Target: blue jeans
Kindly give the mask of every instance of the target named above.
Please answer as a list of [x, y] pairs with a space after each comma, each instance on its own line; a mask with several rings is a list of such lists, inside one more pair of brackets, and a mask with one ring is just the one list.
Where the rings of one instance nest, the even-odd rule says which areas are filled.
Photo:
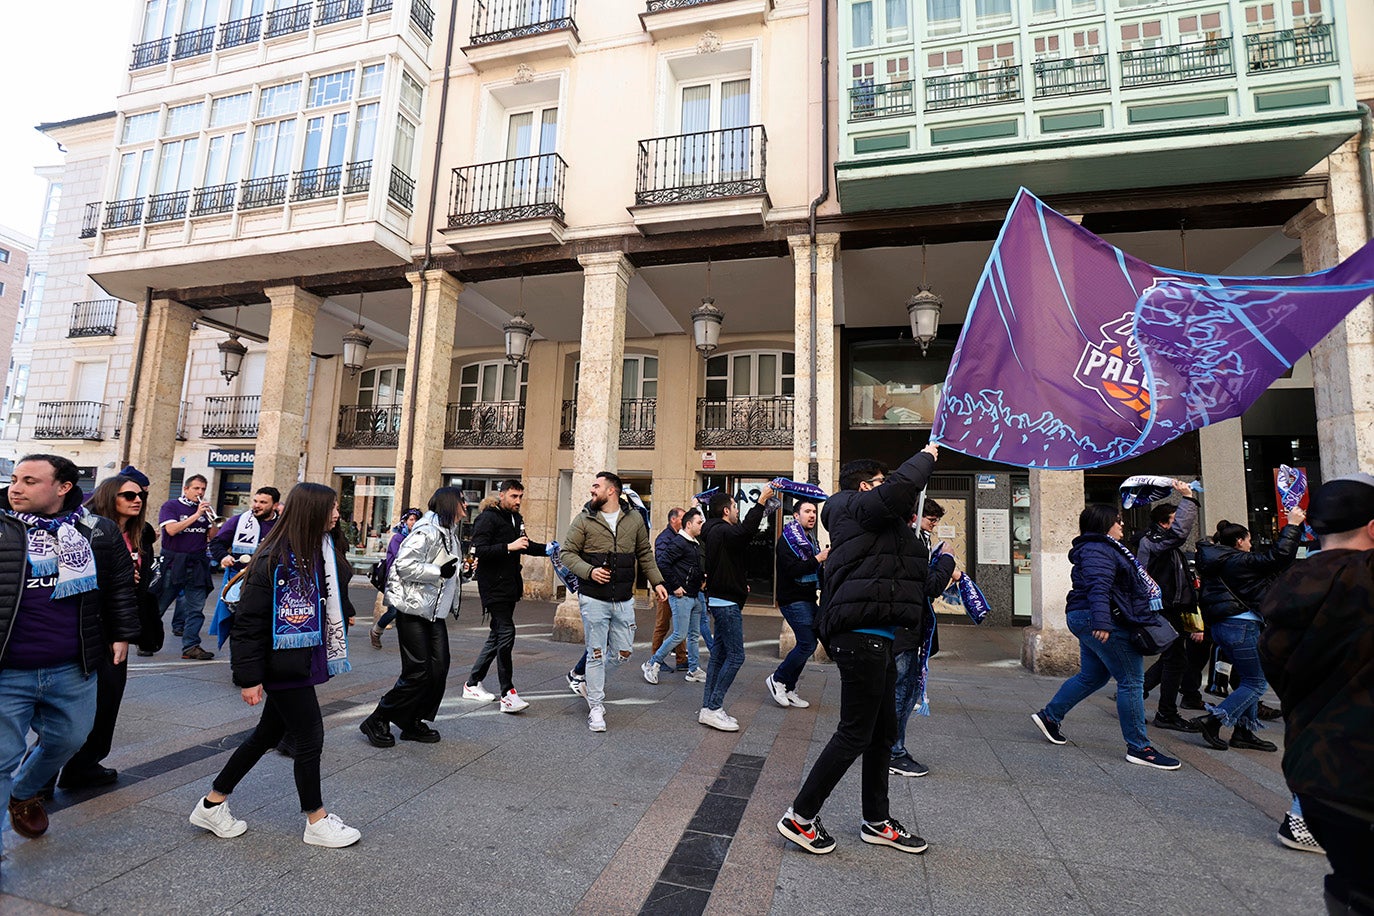
[[816, 603], [803, 601], [780, 606], [780, 612], [794, 633], [796, 640], [795, 646], [782, 661], [774, 673], [774, 681], [783, 685], [790, 691], [795, 689], [806, 664], [816, 650], [817, 642], [813, 627], [813, 622], [817, 607]]
[[699, 633], [701, 616], [697, 597], [688, 596], [681, 597], [670, 595], [668, 600], [672, 621], [672, 631], [651, 658], [650, 663], [662, 664], [665, 659], [677, 646], [685, 638], [687, 661], [689, 670], [696, 670], [699, 666]]
[[[1223, 649], [1230, 658], [1232, 666], [1232, 691], [1221, 704], [1208, 707], [1226, 726], [1238, 726], [1253, 731], [1261, 727], [1257, 715], [1257, 706], [1268, 686], [1260, 665], [1257, 646], [1260, 626], [1257, 621], [1232, 618], [1210, 626], [1213, 641]], [[1239, 676], [1239, 686], [1234, 685]]]
[[698, 606], [697, 610], [700, 618], [700, 630], [701, 638], [708, 652], [714, 652], [714, 640], [706, 595], [704, 591], [699, 593], [696, 599]]
[[586, 654], [585, 674], [586, 678], [586, 697], [590, 708], [603, 708], [605, 680], [607, 668], [614, 668], [630, 657], [636, 628], [633, 599], [613, 602], [579, 595], [579, 607], [583, 623]]
[[1100, 643], [1092, 634], [1091, 616], [1086, 610], [1067, 613], [1066, 621], [1069, 629], [1079, 640], [1081, 653], [1081, 672], [1066, 680], [1042, 713], [1057, 723], [1077, 704], [1115, 678], [1117, 685], [1117, 708], [1122, 735], [1131, 750], [1140, 750], [1150, 745], [1146, 730], [1143, 691], [1143, 657], [1131, 646], [1127, 633], [1113, 626], [1107, 643]]
[[745, 655], [743, 642], [742, 611], [739, 604], [708, 605], [715, 627], [715, 638], [708, 666], [704, 692], [703, 707], [712, 710], [722, 709], [725, 695], [743, 663]]
[[[83, 674], [80, 664], [74, 662], [63, 666], [35, 669], [0, 669], [0, 800], [32, 798], [86, 742], [94, 721], [97, 695], [97, 677]], [[24, 759], [27, 735], [31, 727], [38, 736], [38, 743], [31, 754]]]
[[183, 652], [201, 644], [200, 632], [204, 622], [204, 611], [207, 600], [214, 586], [205, 554], [182, 554], [163, 551], [163, 561], [167, 567], [164, 572], [165, 581], [159, 599], [159, 617], [175, 602], [176, 606], [173, 616], [173, 629], [182, 629]]
[[894, 658], [896, 672], [895, 693], [895, 711], [897, 724], [896, 739], [891, 748], [891, 757], [897, 758], [907, 754], [905, 742], [907, 724], [919, 700], [917, 690], [921, 667], [920, 661], [921, 651], [919, 648], [897, 653]]

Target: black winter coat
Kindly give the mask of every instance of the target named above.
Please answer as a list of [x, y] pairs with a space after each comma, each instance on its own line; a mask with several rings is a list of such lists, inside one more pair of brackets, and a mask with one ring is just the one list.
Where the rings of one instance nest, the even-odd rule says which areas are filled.
[[684, 589], [686, 596], [695, 598], [702, 589], [704, 579], [703, 562], [703, 549], [699, 541], [692, 541], [676, 532], [669, 537], [659, 537], [654, 560], [664, 578], [664, 585], [671, 597], [679, 587]]
[[[88, 515], [77, 523], [77, 528], [90, 542], [96, 563], [98, 589], [81, 593], [79, 607], [81, 659], [83, 673], [90, 675], [102, 659], [109, 657], [112, 642], [134, 642], [140, 634], [133, 565], [128, 549], [116, 524], [99, 516]], [[28, 573], [27, 528], [21, 521], [8, 515], [0, 515], [0, 583], [0, 661], [8, 645]], [[73, 486], [61, 512], [70, 512], [81, 506], [82, 492]], [[8, 488], [0, 491], [0, 509], [9, 510]]]
[[705, 549], [706, 589], [709, 597], [722, 599], [743, 606], [748, 596], [747, 574], [745, 560], [748, 544], [757, 532], [765, 515], [777, 508], [778, 501], [770, 499], [769, 504], [755, 504], [740, 523], [732, 524], [721, 518], [707, 518], [702, 529], [701, 540]]
[[1071, 565], [1071, 589], [1066, 598], [1066, 612], [1086, 611], [1090, 614], [1092, 629], [1108, 631], [1119, 627], [1111, 612], [1116, 609], [1130, 621], [1144, 622], [1152, 618], [1151, 601], [1148, 587], [1142, 579], [1138, 567], [1123, 552], [1123, 548], [1105, 534], [1090, 533], [1075, 537], [1068, 555]]
[[[819, 586], [819, 572], [821, 565], [814, 557], [805, 559], [798, 556], [785, 537], [779, 536], [775, 544], [776, 571], [775, 588], [777, 601], [780, 606], [801, 602], [816, 602]], [[812, 576], [812, 581], [800, 581], [807, 576]]]
[[1196, 561], [1202, 585], [1199, 597], [1200, 610], [1206, 623], [1213, 624], [1249, 611], [1257, 612], [1270, 585], [1293, 561], [1302, 536], [1301, 526], [1287, 525], [1282, 529], [1276, 542], [1265, 550], [1247, 552], [1217, 544], [1207, 538], [1197, 543]]
[[[941, 596], [951, 580], [956, 564], [953, 556], [946, 554], [941, 556], [932, 569], [930, 565], [929, 548], [927, 541], [919, 532], [915, 532], [917, 556], [927, 569], [927, 576], [925, 584], [925, 596], [927, 605], [923, 613], [922, 626], [918, 628], [898, 628], [893, 648], [894, 654], [919, 648], [923, 642], [925, 628], [934, 623], [933, 601]], [[938, 634], [932, 645], [931, 653], [932, 657], [938, 652]]]
[[917, 555], [916, 536], [909, 524], [918, 497], [934, 468], [934, 457], [920, 451], [887, 476], [883, 484], [869, 491], [843, 490], [825, 501], [821, 518], [831, 538], [831, 549], [823, 568], [823, 589], [816, 629], [821, 642], [828, 644], [834, 636], [862, 628], [921, 628], [923, 615], [928, 562]]
[[[507, 545], [518, 539], [524, 523], [520, 513], [512, 513], [490, 505], [477, 518], [473, 527], [470, 543], [478, 561], [476, 577], [483, 605], [512, 604], [520, 600], [523, 595], [523, 583], [521, 553], [507, 550]], [[544, 557], [546, 545], [531, 539], [523, 555]]]

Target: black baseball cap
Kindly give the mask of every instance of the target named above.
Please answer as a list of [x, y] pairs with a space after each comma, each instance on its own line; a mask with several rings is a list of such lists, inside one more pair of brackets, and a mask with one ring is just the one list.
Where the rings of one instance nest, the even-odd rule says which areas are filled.
[[1308, 523], [1318, 535], [1338, 534], [1361, 528], [1374, 519], [1374, 475], [1366, 473], [1357, 473], [1326, 481], [1311, 494], [1308, 512]]

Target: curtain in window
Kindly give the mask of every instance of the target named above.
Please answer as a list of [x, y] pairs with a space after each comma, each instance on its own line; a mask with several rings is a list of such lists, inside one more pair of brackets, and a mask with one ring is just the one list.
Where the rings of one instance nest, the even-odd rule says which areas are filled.
[[961, 17], [960, 0], [927, 0], [927, 19], [932, 22], [941, 22], [958, 21]]
[[978, 20], [990, 19], [1010, 19], [1011, 13], [1011, 0], [975, 0], [975, 10]]
[[681, 117], [681, 133], [685, 135], [681, 139], [679, 173], [679, 186], [691, 186], [703, 184], [709, 169], [709, 143], [711, 87], [706, 85], [683, 88], [682, 94]]
[[886, 18], [886, 37], [888, 41], [903, 41], [908, 37], [908, 0], [886, 0], [885, 10]]
[[865, 0], [865, 2], [855, 2], [851, 9], [851, 23], [852, 43], [854, 47], [866, 47], [874, 44], [874, 37], [873, 8], [872, 3]]
[[721, 108], [720, 125], [722, 129], [721, 138], [721, 181], [736, 181], [748, 177], [752, 158], [752, 144], [748, 127], [750, 120], [750, 85], [748, 79], [724, 82], [721, 86]]

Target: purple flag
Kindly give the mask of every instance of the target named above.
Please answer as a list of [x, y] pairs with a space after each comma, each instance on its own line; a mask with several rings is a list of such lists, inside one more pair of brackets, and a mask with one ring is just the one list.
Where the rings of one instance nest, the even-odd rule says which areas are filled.
[[1050, 208], [1023, 188], [1013, 203], [974, 294], [933, 424], [931, 441], [969, 455], [1024, 467], [1074, 470], [1113, 464], [1155, 449], [1189, 431], [1239, 415], [1374, 290], [1374, 243], [1332, 269], [1296, 277], [1222, 277], [1154, 267], [1121, 251]]

